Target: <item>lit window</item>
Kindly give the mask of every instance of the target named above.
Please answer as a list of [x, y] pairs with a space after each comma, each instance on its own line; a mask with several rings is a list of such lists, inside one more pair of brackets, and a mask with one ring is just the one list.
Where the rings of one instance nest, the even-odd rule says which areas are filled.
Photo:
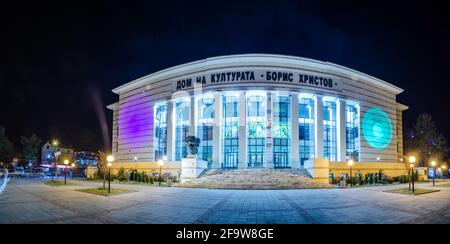
[[315, 136], [314, 138], [315, 124], [315, 118], [314, 114], [315, 108], [314, 97], [308, 94], [300, 94], [299, 99], [299, 155], [301, 166], [304, 166], [304, 162], [309, 159], [310, 159], [314, 156]]
[[239, 156], [239, 143], [238, 130], [239, 132], [238, 122], [239, 118], [238, 109], [239, 102], [238, 101], [239, 97], [235, 95], [231, 94], [225, 94], [222, 99], [223, 110], [222, 113], [222, 150], [223, 154], [222, 163], [222, 167], [227, 168], [235, 168], [238, 166]]
[[154, 148], [155, 156], [154, 154], [155, 160], [163, 159], [162, 158], [167, 155], [167, 105], [165, 104], [154, 105]]
[[211, 167], [213, 151], [213, 126], [214, 120], [213, 122], [214, 116], [214, 98], [209, 95], [204, 95], [197, 97], [196, 101], [197, 107], [197, 137], [201, 139], [198, 153], [201, 159], [208, 162], [208, 167]]
[[176, 100], [174, 104], [175, 110], [175, 161], [179, 161], [187, 156], [187, 151], [186, 144], [185, 140], [188, 134], [189, 130], [189, 121], [190, 105], [190, 101], [189, 97], [184, 99], [180, 99]]
[[323, 122], [324, 144], [324, 157], [331, 161], [337, 161], [337, 122], [336, 118], [337, 114], [336, 109], [337, 103], [336, 105], [336, 100], [325, 100], [324, 98], [323, 105]]
[[272, 103], [273, 101], [273, 160], [275, 168], [283, 168], [290, 167], [291, 143], [291, 97], [288, 95], [274, 95]]
[[359, 161], [360, 142], [359, 141], [359, 107], [355, 104], [350, 103], [346, 105], [346, 156], [350, 159], [355, 161]]
[[256, 93], [248, 92], [246, 97], [247, 107], [247, 114], [246, 119], [247, 123], [247, 141], [248, 139], [247, 148], [247, 161], [249, 167], [260, 167], [264, 166], [265, 160], [266, 143], [265, 139], [266, 135], [266, 97], [265, 93]]

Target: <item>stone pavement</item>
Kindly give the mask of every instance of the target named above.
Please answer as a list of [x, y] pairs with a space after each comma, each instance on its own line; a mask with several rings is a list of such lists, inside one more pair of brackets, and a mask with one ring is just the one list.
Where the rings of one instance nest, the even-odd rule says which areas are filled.
[[[138, 192], [106, 197], [75, 191], [77, 189], [100, 186], [101, 183], [80, 181], [78, 186], [52, 187], [43, 184], [49, 179], [16, 179], [10, 181], [4, 193], [0, 195], [0, 223], [200, 223], [219, 223], [223, 224], [246, 223], [270, 224], [283, 223], [450, 223], [450, 187], [436, 187], [440, 192], [416, 196], [411, 196], [382, 192], [388, 189], [402, 188], [406, 185], [370, 187], [351, 189], [311, 189], [289, 190], [227, 190], [188, 188], [165, 188], [125, 185], [113, 185], [113, 187], [127, 188], [139, 191]], [[430, 187], [431, 183], [417, 185], [417, 187], [424, 188]]]

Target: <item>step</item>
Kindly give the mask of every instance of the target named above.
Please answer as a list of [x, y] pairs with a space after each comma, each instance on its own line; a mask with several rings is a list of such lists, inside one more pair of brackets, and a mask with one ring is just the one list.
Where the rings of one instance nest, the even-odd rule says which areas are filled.
[[213, 169], [202, 173], [198, 178], [186, 183], [178, 184], [179, 187], [190, 187], [211, 188], [234, 189], [291, 189], [314, 188], [329, 188], [329, 185], [320, 183], [314, 181], [305, 170], [293, 169], [263, 169], [259, 168], [257, 169]]

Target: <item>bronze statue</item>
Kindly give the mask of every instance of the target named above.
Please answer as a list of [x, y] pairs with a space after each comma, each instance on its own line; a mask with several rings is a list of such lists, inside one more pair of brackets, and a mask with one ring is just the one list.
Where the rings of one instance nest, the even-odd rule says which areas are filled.
[[198, 148], [200, 144], [200, 139], [194, 136], [187, 136], [185, 140], [187, 149], [188, 151], [188, 157], [193, 158], [191, 157], [195, 157], [198, 153]]

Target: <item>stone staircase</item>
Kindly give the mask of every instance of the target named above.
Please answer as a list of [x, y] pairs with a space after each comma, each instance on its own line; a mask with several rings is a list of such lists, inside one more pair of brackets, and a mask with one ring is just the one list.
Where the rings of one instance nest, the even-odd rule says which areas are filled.
[[329, 184], [326, 184], [315, 182], [305, 170], [295, 169], [275, 169], [258, 168], [254, 169], [213, 169], [205, 171], [197, 178], [195, 180], [177, 185], [178, 187], [201, 188], [230, 189], [301, 189], [324, 188], [330, 188]]

